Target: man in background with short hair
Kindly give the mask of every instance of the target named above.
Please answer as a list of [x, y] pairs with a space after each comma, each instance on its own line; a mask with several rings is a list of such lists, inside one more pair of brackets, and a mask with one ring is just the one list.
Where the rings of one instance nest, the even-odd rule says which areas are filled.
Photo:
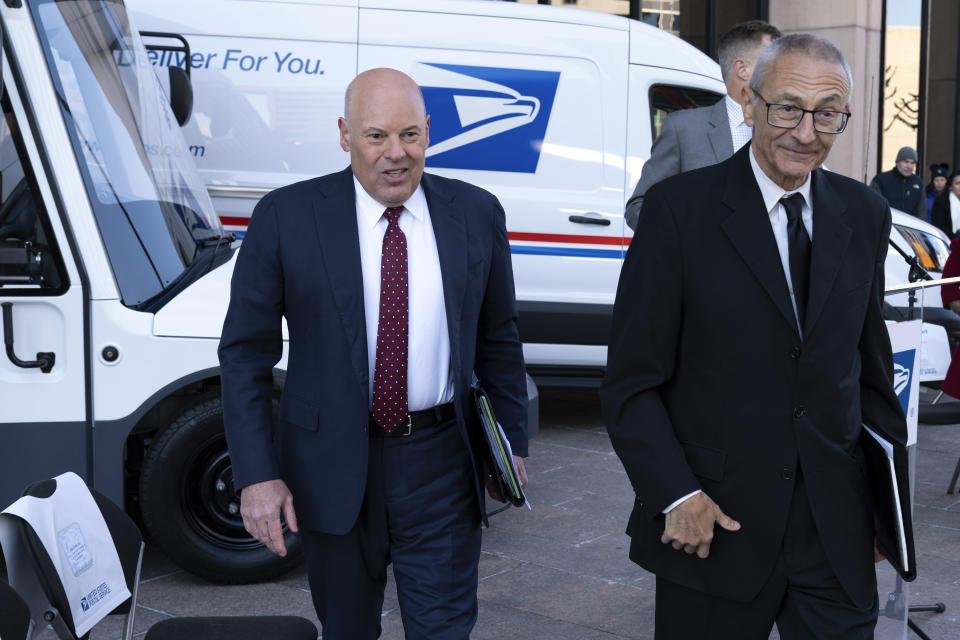
[[925, 220], [927, 216], [925, 195], [921, 178], [915, 172], [918, 161], [917, 151], [906, 145], [898, 151], [894, 168], [888, 171], [878, 173], [871, 182], [870, 186], [881, 194], [893, 208], [916, 216]]
[[659, 135], [652, 145], [650, 158], [644, 164], [639, 182], [626, 206], [625, 219], [631, 230], [635, 228], [645, 193], [653, 185], [667, 177], [723, 161], [749, 141], [752, 134], [752, 128], [744, 122], [742, 104], [757, 57], [764, 47], [781, 36], [781, 32], [774, 26], [762, 20], [752, 20], [734, 26], [721, 36], [718, 47], [718, 56], [727, 95], [712, 106], [679, 110], [668, 115], [664, 121]]

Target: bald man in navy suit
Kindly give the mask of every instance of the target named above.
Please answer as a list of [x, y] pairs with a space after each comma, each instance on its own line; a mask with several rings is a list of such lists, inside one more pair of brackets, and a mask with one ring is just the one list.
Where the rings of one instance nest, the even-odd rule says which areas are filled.
[[[290, 528], [301, 532], [311, 590], [325, 640], [365, 640], [378, 637], [387, 567], [392, 561], [406, 638], [466, 640], [476, 620], [481, 521], [485, 521], [483, 470], [477, 454], [480, 443], [470, 389], [473, 371], [487, 391], [512, 446], [523, 484], [526, 480], [522, 458], [526, 453], [526, 386], [504, 212], [496, 197], [472, 185], [423, 173], [430, 123], [418, 85], [397, 70], [375, 69], [360, 74], [348, 87], [340, 130], [341, 147], [350, 153], [351, 166], [340, 172], [284, 187], [267, 195], [256, 207], [236, 264], [220, 350], [226, 430], [245, 527], [272, 550], [284, 555], [281, 514]], [[283, 354], [281, 319], [289, 327], [289, 359], [275, 436], [271, 434], [272, 370]]]

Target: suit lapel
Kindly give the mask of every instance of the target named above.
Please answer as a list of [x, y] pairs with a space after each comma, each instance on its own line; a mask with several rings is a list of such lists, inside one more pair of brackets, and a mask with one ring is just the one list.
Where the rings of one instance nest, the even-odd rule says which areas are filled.
[[465, 287], [470, 285], [466, 283], [468, 252], [467, 254], [468, 241], [464, 213], [453, 205], [455, 197], [440, 183], [430, 175], [424, 174], [421, 181], [427, 201], [431, 220], [435, 235], [440, 266], [452, 360], [453, 371], [460, 372], [459, 338], [461, 310], [464, 298]]
[[710, 116], [709, 124], [710, 124], [707, 134], [716, 157], [716, 162], [720, 162], [730, 157], [734, 152], [728, 117], [726, 110], [725, 98], [721, 98], [721, 100], [713, 106]]
[[763, 199], [749, 163], [749, 145], [745, 145], [727, 164], [728, 172], [723, 199], [723, 204], [731, 210], [731, 214], [720, 224], [722, 229], [788, 324], [797, 331], [797, 324], [779, 252]]
[[846, 206], [830, 185], [828, 177], [821, 168], [812, 173], [811, 191], [813, 218], [813, 240], [811, 250], [810, 287], [804, 327], [807, 336], [820, 316], [838, 273], [852, 232], [844, 217]]
[[322, 249], [320, 253], [350, 351], [351, 362], [358, 381], [365, 389], [369, 386], [366, 327], [363, 294], [363, 283], [357, 223], [356, 204], [352, 172], [349, 168], [334, 175], [332, 180], [320, 193], [314, 204], [317, 236]]

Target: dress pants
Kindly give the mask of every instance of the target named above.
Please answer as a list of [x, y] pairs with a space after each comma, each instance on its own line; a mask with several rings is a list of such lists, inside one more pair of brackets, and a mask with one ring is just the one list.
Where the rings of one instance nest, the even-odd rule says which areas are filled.
[[660, 578], [656, 580], [655, 640], [689, 640], [697, 638], [716, 640], [767, 640], [775, 623], [782, 640], [864, 640], [872, 638], [878, 615], [878, 600], [875, 594], [871, 607], [859, 608], [851, 601], [830, 566], [815, 526], [802, 473], [798, 471], [780, 556], [770, 577], [755, 599], [744, 603], [706, 594]]
[[405, 636], [409, 640], [467, 640], [477, 618], [478, 563], [481, 546], [481, 527], [470, 459], [454, 419], [416, 431], [410, 437], [371, 437], [366, 492], [358, 519], [351, 531], [342, 536], [304, 530], [301, 534], [312, 595], [325, 640], [370, 640], [379, 637], [387, 567], [392, 561]]

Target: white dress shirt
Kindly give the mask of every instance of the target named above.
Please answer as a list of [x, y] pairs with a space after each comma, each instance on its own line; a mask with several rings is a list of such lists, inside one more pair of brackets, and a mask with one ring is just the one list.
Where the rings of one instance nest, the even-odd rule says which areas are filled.
[[948, 199], [950, 207], [951, 223], [951, 228], [953, 233], [957, 233], [958, 229], [960, 229], [960, 200], [951, 190]]
[[727, 112], [734, 152], [738, 151], [745, 144], [751, 140], [752, 136], [752, 127], [745, 123], [742, 106], [728, 95], [724, 97]]
[[[453, 400], [453, 381], [450, 374], [450, 345], [439, 259], [434, 232], [426, 199], [422, 187], [418, 187], [405, 204], [398, 223], [406, 238], [408, 259], [408, 411], [424, 410]], [[367, 193], [354, 176], [362, 274], [370, 388], [368, 401], [372, 404], [379, 312], [382, 244], [388, 223], [383, 214], [386, 208]]]
[[[757, 162], [752, 147], [749, 151], [750, 162], [757, 183], [760, 189], [776, 241], [795, 314], [797, 317], [797, 311], [790, 270], [789, 261], [786, 211], [780, 201], [784, 196], [800, 193], [803, 197], [804, 202], [801, 212], [802, 221], [813, 243], [813, 228], [811, 198], [811, 180], [809, 175], [801, 187], [792, 191], [785, 191], [764, 173]], [[662, 513], [667, 513], [686, 500], [701, 492], [697, 490], [680, 498], [664, 509]]]

